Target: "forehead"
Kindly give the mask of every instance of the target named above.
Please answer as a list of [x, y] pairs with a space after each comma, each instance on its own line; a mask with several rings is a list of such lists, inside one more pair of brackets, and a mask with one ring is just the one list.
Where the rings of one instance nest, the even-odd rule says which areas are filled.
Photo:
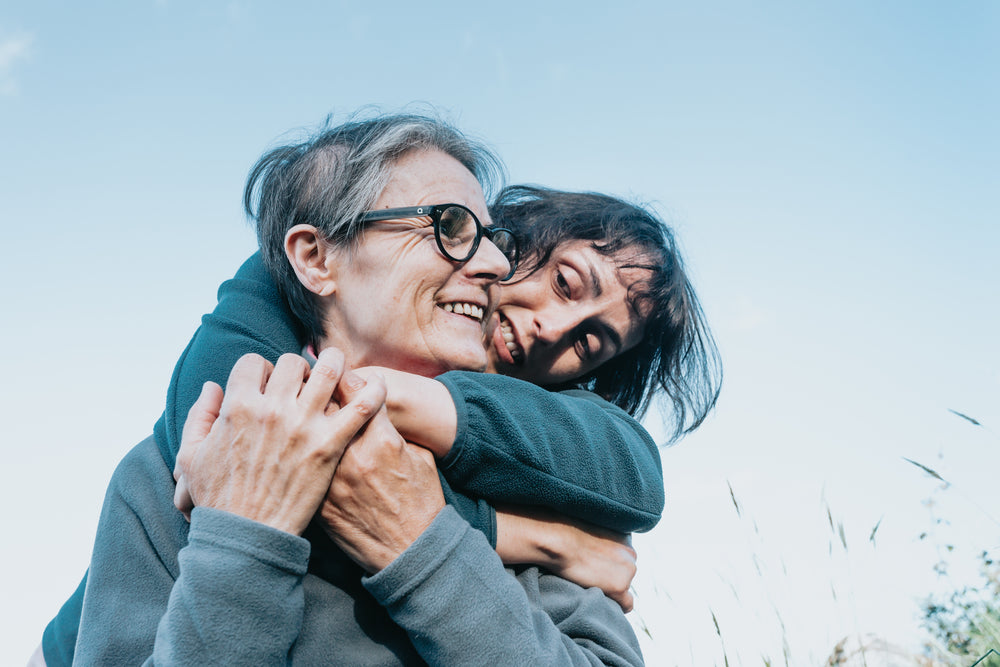
[[490, 221], [481, 185], [470, 171], [456, 159], [437, 149], [410, 150], [397, 160], [391, 169], [389, 181], [376, 202], [375, 208], [391, 208], [430, 204], [456, 203], [464, 205], [471, 209], [484, 225]]

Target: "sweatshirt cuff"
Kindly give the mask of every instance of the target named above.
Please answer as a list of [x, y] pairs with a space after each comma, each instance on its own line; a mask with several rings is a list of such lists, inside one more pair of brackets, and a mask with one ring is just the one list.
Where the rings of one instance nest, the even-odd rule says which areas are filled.
[[195, 507], [191, 514], [191, 527], [188, 538], [188, 543], [199, 543], [246, 554], [267, 565], [301, 576], [306, 573], [311, 549], [310, 544], [306, 539], [229, 512], [208, 507]]
[[445, 386], [451, 395], [456, 411], [456, 437], [449, 452], [437, 462], [441, 471], [446, 471], [456, 464], [466, 450], [469, 419], [469, 411], [468, 402], [460, 386], [460, 381], [463, 371], [452, 371], [434, 378]]
[[430, 525], [405, 551], [379, 572], [369, 577], [362, 577], [363, 586], [384, 606], [388, 606], [408, 595], [444, 564], [471, 528], [451, 506], [445, 506], [438, 514]]

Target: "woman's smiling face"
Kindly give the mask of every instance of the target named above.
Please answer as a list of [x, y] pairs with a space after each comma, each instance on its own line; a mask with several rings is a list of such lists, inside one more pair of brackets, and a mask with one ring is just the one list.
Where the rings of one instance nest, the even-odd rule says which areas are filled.
[[[336, 287], [325, 317], [326, 337], [322, 344], [342, 348], [351, 366], [381, 365], [431, 377], [449, 370], [483, 370], [488, 360], [482, 342], [498, 298], [498, 280], [509, 272], [509, 265], [499, 249], [484, 238], [474, 256], [461, 264], [446, 258], [437, 247], [430, 218], [426, 216], [367, 224], [356, 246], [336, 249], [331, 257], [337, 272]], [[437, 150], [419, 150], [403, 155], [394, 166], [391, 178], [372, 210], [450, 203], [462, 204], [472, 210], [485, 225], [490, 222], [481, 186], [471, 172], [453, 158]]]
[[649, 271], [639, 268], [618, 268], [622, 265], [641, 263], [632, 261], [634, 253], [626, 249], [612, 256], [601, 254], [587, 241], [569, 241], [556, 247], [547, 263], [527, 277], [503, 285], [491, 335], [487, 341], [489, 370], [543, 385], [573, 380], [586, 374], [612, 358], [638, 344], [643, 334], [647, 312], [636, 312], [629, 297], [630, 288], [649, 279]]

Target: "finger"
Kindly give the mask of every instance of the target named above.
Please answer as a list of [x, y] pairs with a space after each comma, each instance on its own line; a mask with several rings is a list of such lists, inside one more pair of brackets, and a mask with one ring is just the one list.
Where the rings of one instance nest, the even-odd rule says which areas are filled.
[[189, 441], [199, 442], [207, 436], [219, 415], [223, 399], [223, 392], [220, 386], [214, 382], [208, 381], [203, 384], [200, 394], [190, 409], [182, 431], [182, 442]]
[[190, 512], [194, 505], [193, 501], [191, 497], [186, 478], [182, 473], [177, 480], [174, 497], [174, 505], [183, 515], [190, 523]]
[[343, 353], [338, 348], [326, 348], [321, 352], [309, 374], [308, 380], [299, 395], [299, 400], [305, 407], [316, 410], [325, 410], [345, 371], [345, 361]]
[[247, 354], [238, 359], [230, 374], [226, 386], [225, 395], [227, 400], [234, 400], [247, 394], [261, 395], [273, 369], [272, 364], [258, 354]]
[[370, 378], [363, 388], [359, 389], [347, 403], [338, 411], [329, 416], [331, 440], [344, 441], [344, 446], [383, 408], [386, 395], [386, 387], [383, 379], [377, 375]]
[[335, 393], [335, 397], [343, 404], [347, 403], [365, 386], [368, 378], [373, 377], [380, 374], [372, 372], [362, 375], [350, 368], [346, 368], [341, 378]]
[[310, 373], [308, 363], [305, 359], [298, 355], [288, 353], [282, 355], [279, 359], [266, 383], [265, 395], [289, 397], [293, 399], [297, 397], [302, 388], [303, 383]]
[[[219, 415], [223, 399], [223, 393], [221, 387], [213, 382], [206, 382], [203, 386], [200, 395], [190, 409], [182, 430], [181, 451], [189, 449], [206, 438]], [[175, 469], [175, 480], [182, 473], [179, 469]], [[178, 461], [182, 460], [179, 452]]]
[[631, 591], [626, 591], [619, 597], [621, 598], [615, 600], [622, 608], [623, 612], [627, 613], [632, 611], [634, 606], [634, 598]]

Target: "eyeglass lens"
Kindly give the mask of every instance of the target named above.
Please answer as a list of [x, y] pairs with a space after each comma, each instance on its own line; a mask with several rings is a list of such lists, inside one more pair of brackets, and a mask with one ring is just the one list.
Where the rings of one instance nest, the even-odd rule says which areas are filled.
[[439, 219], [439, 234], [442, 243], [450, 254], [460, 261], [467, 258], [471, 251], [477, 235], [477, 225], [472, 213], [466, 209], [458, 206], [451, 206], [441, 211]]
[[[447, 254], [457, 261], [464, 261], [470, 258], [477, 234], [477, 222], [471, 211], [459, 206], [451, 206], [446, 208], [440, 213], [439, 226], [439, 236]], [[493, 242], [513, 266], [517, 259], [517, 246], [514, 236], [506, 230], [484, 228], [484, 235]]]

